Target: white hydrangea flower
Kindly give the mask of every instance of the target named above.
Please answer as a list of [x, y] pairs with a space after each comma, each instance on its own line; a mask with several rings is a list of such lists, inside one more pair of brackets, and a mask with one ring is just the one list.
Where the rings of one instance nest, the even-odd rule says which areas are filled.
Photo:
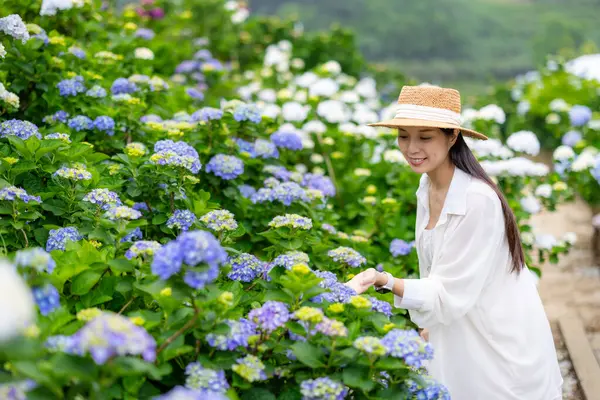
[[355, 87], [356, 92], [361, 96], [365, 98], [371, 99], [372, 98], [376, 98], [378, 93], [377, 94], [376, 82], [374, 78], [370, 77], [363, 77], [358, 83]]
[[336, 75], [340, 74], [342, 70], [341, 66], [338, 61], [332, 60], [323, 64], [323, 69], [328, 72], [334, 75]]
[[318, 120], [314, 120], [307, 122], [302, 128], [305, 132], [312, 133], [322, 133], [326, 132], [327, 129], [325, 125], [322, 121]]
[[540, 212], [542, 207], [541, 208], [541, 204], [537, 198], [533, 196], [529, 195], [521, 198], [520, 203], [524, 210], [530, 214], [536, 214]]
[[490, 104], [481, 108], [478, 112], [478, 118], [485, 120], [492, 120], [499, 124], [503, 124], [506, 119], [505, 113], [502, 108], [495, 104]]
[[134, 57], [138, 59], [147, 60], [153, 60], [154, 58], [154, 53], [149, 48], [143, 47], [139, 47], [134, 50]]
[[542, 184], [537, 187], [535, 191], [535, 195], [539, 197], [548, 198], [550, 198], [553, 192], [552, 187], [550, 184]]
[[334, 80], [329, 78], [323, 78], [325, 79], [320, 79], [310, 85], [309, 90], [309, 96], [318, 96], [325, 97], [329, 98], [339, 91], [339, 87], [338, 83]]
[[522, 152], [534, 156], [538, 156], [540, 149], [540, 145], [539, 141], [537, 137], [533, 132], [529, 131], [522, 130], [511, 134], [507, 140], [507, 145], [512, 149], [516, 151]]
[[326, 120], [331, 123], [341, 123], [349, 121], [351, 116], [350, 111], [346, 105], [343, 102], [335, 100], [325, 100], [318, 105], [317, 110], [318, 115]]
[[34, 321], [36, 311], [33, 294], [21, 276], [17, 273], [16, 268], [5, 259], [0, 259], [0, 342], [8, 341], [17, 336], [29, 325]]
[[558, 244], [558, 241], [553, 235], [549, 234], [539, 234], [535, 236], [535, 246], [540, 249], [550, 250]]
[[549, 105], [549, 109], [554, 112], [564, 112], [568, 111], [570, 107], [569, 106], [567, 102], [563, 99], [559, 98], [552, 100]]
[[565, 145], [561, 145], [554, 150], [553, 155], [553, 159], [557, 161], [563, 161], [568, 160], [574, 157], [575, 157], [575, 153], [571, 147]]
[[566, 232], [563, 236], [563, 240], [567, 243], [571, 245], [574, 245], [577, 241], [577, 234], [573, 232]]
[[533, 245], [535, 242], [535, 236], [533, 233], [529, 232], [523, 232], [521, 235], [521, 241], [526, 245]]
[[310, 105], [303, 105], [297, 102], [288, 102], [283, 105], [282, 110], [283, 117], [287, 121], [291, 121], [300, 122], [306, 120], [307, 116], [311, 109]]
[[0, 58], [5, 58], [5, 57], [7, 53], [5, 49], [5, 48], [1, 42], [0, 44]]
[[594, 151], [590, 149], [586, 149], [576, 158], [571, 167], [572, 170], [578, 172], [586, 170], [594, 166], [595, 164], [595, 157], [596, 155]]
[[407, 165], [408, 163], [407, 161], [400, 150], [394, 149], [390, 149], [392, 150], [386, 150], [383, 154], [383, 158], [386, 162], [398, 164], [402, 164]]

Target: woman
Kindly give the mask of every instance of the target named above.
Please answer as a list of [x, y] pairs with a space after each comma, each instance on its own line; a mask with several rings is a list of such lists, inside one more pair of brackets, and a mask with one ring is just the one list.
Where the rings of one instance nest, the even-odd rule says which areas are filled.
[[372, 285], [380, 292], [393, 291], [395, 307], [408, 309], [411, 320], [423, 329], [434, 349], [434, 357], [428, 365], [429, 374], [447, 387], [453, 400], [562, 400], [562, 380], [550, 327], [531, 272], [527, 269], [516, 220], [505, 198], [477, 161], [464, 140], [463, 135], [485, 140], [486, 136], [460, 126], [460, 95], [456, 90], [434, 87], [402, 87], [396, 118], [371, 125], [398, 129], [398, 145], [413, 171], [422, 175], [417, 194], [416, 246], [419, 263], [420, 279], [401, 279], [371, 268], [358, 274], [347, 284], [362, 294]]

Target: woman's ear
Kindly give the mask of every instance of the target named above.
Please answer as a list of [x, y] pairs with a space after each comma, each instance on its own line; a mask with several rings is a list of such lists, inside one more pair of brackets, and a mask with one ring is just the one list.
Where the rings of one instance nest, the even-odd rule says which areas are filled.
[[449, 147], [452, 147], [456, 142], [458, 137], [459, 131], [458, 129], [454, 129], [452, 134], [449, 139]]

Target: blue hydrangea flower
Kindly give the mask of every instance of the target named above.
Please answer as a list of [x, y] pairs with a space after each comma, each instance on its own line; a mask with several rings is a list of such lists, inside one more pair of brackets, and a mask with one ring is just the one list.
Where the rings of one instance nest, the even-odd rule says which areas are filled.
[[300, 251], [290, 251], [276, 257], [270, 264], [270, 267], [278, 266], [282, 266], [289, 270], [296, 264], [308, 264], [310, 261], [308, 254]]
[[325, 301], [331, 303], [341, 303], [346, 304], [350, 302], [351, 298], [357, 294], [355, 290], [344, 284], [339, 282], [335, 282], [329, 286], [329, 292], [323, 293], [320, 295], [316, 296], [315, 302], [321, 302], [317, 300]]
[[208, 391], [220, 393], [224, 393], [228, 390], [229, 385], [226, 379], [224, 371], [205, 368], [198, 362], [192, 362], [186, 366], [185, 373], [187, 375], [185, 385], [187, 388], [199, 391]]
[[193, 122], [194, 121], [196, 122], [201, 121], [220, 120], [223, 115], [223, 110], [209, 107], [205, 107], [193, 113], [191, 117]]
[[263, 139], [257, 139], [254, 144], [254, 152], [257, 157], [265, 159], [272, 158], [279, 158], [279, 152], [276, 146], [271, 142], [267, 140]]
[[229, 258], [228, 262], [231, 266], [231, 271], [228, 275], [229, 278], [233, 280], [238, 280], [244, 282], [249, 282], [253, 280], [265, 271], [266, 267], [266, 264], [253, 255], [247, 253], [243, 253]]
[[263, 169], [264, 172], [272, 174], [274, 177], [281, 181], [286, 182], [290, 180], [292, 173], [282, 166], [268, 165], [266, 165]]
[[226, 155], [222, 154], [218, 154], [213, 156], [209, 162], [206, 167], [206, 172], [211, 172], [215, 175], [220, 177], [226, 180], [230, 180], [234, 179], [240, 175], [244, 173], [244, 164], [242, 160], [234, 156]]
[[113, 83], [111, 87], [111, 91], [113, 95], [126, 94], [130, 94], [135, 92], [139, 90], [136, 84], [132, 82], [125, 78], [117, 78]]
[[0, 123], [0, 137], [15, 136], [23, 140], [26, 140], [32, 136], [34, 136], [41, 140], [42, 137], [36, 125], [28, 121], [19, 120], [15, 119], [11, 119]]
[[96, 205], [102, 209], [107, 210], [114, 206], [122, 204], [117, 193], [111, 191], [105, 188], [99, 189], [94, 189], [87, 194], [83, 197], [83, 201], [89, 202]]
[[140, 228], [136, 226], [136, 228], [125, 236], [120, 240], [121, 243], [130, 242], [134, 241], [136, 239], [140, 240], [143, 238], [143, 234]]
[[76, 115], [78, 116], [73, 117], [68, 120], [67, 125], [72, 129], [77, 130], [75, 131], [89, 130], [93, 129], [94, 125], [92, 120], [88, 117], [83, 115]]
[[52, 273], [56, 266], [56, 263], [48, 252], [38, 246], [17, 251], [15, 255], [15, 265], [19, 267], [31, 267], [40, 272]]
[[0, 31], [18, 40], [21, 40], [23, 44], [27, 42], [30, 38], [30, 36], [27, 28], [21, 17], [17, 14], [11, 14], [5, 17], [0, 18]]
[[271, 135], [271, 141], [278, 147], [296, 151], [303, 149], [302, 139], [297, 133], [293, 132], [281, 131], [277, 131]]
[[138, 28], [133, 36], [138, 37], [147, 40], [152, 40], [155, 36], [155, 34], [153, 30], [146, 28]]
[[380, 312], [389, 317], [393, 316], [392, 315], [392, 307], [390, 303], [389, 302], [380, 300], [374, 297], [369, 297], [370, 303], [371, 301], [372, 306], [371, 310], [376, 312]]
[[249, 104], [238, 104], [233, 113], [234, 119], [239, 122], [244, 121], [250, 121], [258, 124], [262, 121], [262, 116], [260, 110], [255, 105]]
[[25, 203], [29, 203], [30, 201], [34, 201], [40, 203], [42, 202], [40, 196], [34, 196], [28, 195], [24, 189], [13, 186], [8, 186], [0, 189], [0, 200], [14, 201], [15, 199], [19, 199]]
[[195, 223], [197, 219], [194, 213], [188, 210], [178, 210], [180, 209], [174, 211], [173, 215], [168, 219], [167, 223], [167, 227], [171, 229], [175, 228], [175, 227], [180, 229], [183, 231], [187, 231]]
[[65, 228], [54, 229], [50, 230], [46, 245], [46, 251], [51, 252], [49, 251], [58, 250], [64, 251], [66, 246], [67, 241], [80, 241], [83, 237], [79, 233], [76, 227], [63, 227]]
[[111, 137], [114, 133], [115, 123], [114, 119], [108, 116], [98, 116], [93, 122], [94, 128], [100, 131], [106, 132]]
[[256, 193], [256, 189], [249, 185], [243, 184], [238, 186], [238, 189], [243, 197], [248, 198], [249, 198]]
[[208, 391], [204, 390], [200, 391], [191, 389], [181, 386], [176, 386], [167, 393], [153, 398], [153, 400], [228, 400], [228, 397], [222, 393], [218, 392]]
[[308, 173], [303, 176], [303, 179], [301, 185], [308, 188], [313, 189], [320, 190], [324, 196], [331, 197], [335, 196], [336, 192], [336, 188], [330, 178], [326, 176], [317, 174]]
[[195, 88], [186, 88], [185, 91], [192, 99], [200, 101], [204, 100], [204, 93], [201, 91]]
[[256, 154], [253, 143], [250, 142], [240, 138], [235, 138], [234, 140], [236, 143], [239, 149], [240, 153], [247, 153], [249, 154], [251, 158], [255, 158]]
[[175, 73], [180, 74], [185, 74], [190, 73], [194, 71], [198, 68], [199, 64], [197, 61], [191, 60], [184, 60], [184, 61], [177, 65], [175, 69]]
[[253, 355], [248, 354], [245, 357], [237, 359], [237, 364], [232, 365], [232, 370], [245, 379], [250, 382], [266, 380], [267, 378], [265, 371], [265, 366], [259, 358]]
[[82, 165], [78, 165], [73, 168], [71, 168], [64, 166], [59, 169], [53, 173], [53, 176], [75, 181], [88, 180], [92, 180], [92, 174], [84, 168], [86, 167]]
[[406, 384], [409, 391], [413, 396], [413, 398], [427, 400], [451, 400], [450, 393], [446, 387], [429, 376], [420, 376], [423, 380], [424, 384], [421, 384], [410, 378], [406, 379]]
[[352, 267], [359, 267], [367, 262], [366, 258], [364, 257], [354, 249], [347, 247], [341, 246], [337, 248], [328, 252], [328, 256], [329, 256], [335, 261], [341, 263], [346, 264]]
[[80, 59], [84, 59], [86, 58], [86, 54], [84, 50], [80, 48], [75, 46], [71, 46], [68, 50], [70, 54], [71, 54]]
[[83, 82], [83, 77], [79, 76], [76, 76], [70, 79], [66, 79], [61, 81], [56, 85], [59, 90], [61, 96], [63, 97], [76, 96], [80, 93], [86, 92], [86, 88]]
[[141, 355], [146, 362], [153, 362], [156, 357], [156, 343], [154, 339], [143, 327], [135, 325], [130, 319], [121, 315], [110, 312], [104, 312], [99, 316], [95, 317], [82, 328], [72, 336], [73, 346], [77, 352], [85, 354], [89, 352], [96, 364], [102, 365], [109, 359], [114, 356]]
[[125, 252], [125, 257], [130, 260], [137, 257], [141, 255], [144, 256], [152, 256], [156, 250], [158, 250], [162, 246], [159, 242], [153, 241], [137, 241]]
[[51, 139], [60, 140], [66, 143], [71, 143], [70, 135], [65, 133], [50, 133], [52, 134], [48, 134], [43, 138], [46, 139]]
[[273, 220], [269, 222], [269, 227], [279, 228], [282, 227], [287, 227], [291, 228], [296, 229], [308, 230], [312, 228], [312, 219], [295, 214], [286, 214], [274, 217]]
[[286, 304], [278, 301], [266, 301], [262, 307], [251, 310], [248, 315], [249, 320], [257, 324], [257, 327], [266, 332], [269, 333], [284, 325], [290, 318], [289, 310]]
[[213, 210], [204, 215], [199, 220], [204, 223], [208, 228], [213, 230], [217, 232], [228, 231], [232, 231], [237, 229], [238, 225], [235, 220], [235, 216], [228, 210]]
[[589, 107], [582, 105], [574, 105], [569, 111], [569, 115], [570, 121], [572, 126], [577, 127], [583, 126], [588, 123], [592, 116], [592, 112]]
[[[180, 271], [185, 263], [186, 267], [186, 273], [183, 280], [191, 287], [199, 289], [212, 282], [219, 276], [219, 267], [227, 261], [227, 254], [218, 241], [210, 232], [202, 231], [189, 231], [181, 234], [174, 240], [168, 243], [155, 251], [153, 261], [151, 267], [153, 274], [158, 275], [161, 279], [165, 280]], [[199, 268], [205, 266], [202, 264], [207, 264], [209, 268]]]
[[135, 220], [142, 217], [142, 213], [127, 206], [119, 205], [121, 206], [113, 206], [105, 213], [105, 217], [111, 220]]
[[0, 386], [0, 399], [13, 400], [26, 400], [28, 396], [27, 397], [27, 392], [32, 390], [36, 388], [38, 384], [34, 381], [29, 379], [24, 381], [1, 383]]
[[140, 116], [140, 121], [144, 123], [149, 122], [161, 122], [163, 121], [161, 117], [155, 114], [149, 114], [141, 117]]
[[70, 114], [65, 111], [61, 110], [53, 114], [44, 117], [43, 120], [46, 123], [52, 123], [57, 122], [66, 123], [69, 116], [69, 115]]
[[182, 141], [175, 142], [171, 140], [161, 140], [156, 142], [154, 148], [155, 154], [152, 155], [150, 159], [153, 163], [160, 165], [170, 165], [182, 167], [187, 169], [194, 174], [199, 172], [202, 166], [197, 152], [193, 147]]
[[565, 135], [564, 134], [561, 141], [563, 145], [570, 146], [568, 147], [573, 147], [579, 143], [582, 139], [582, 135], [581, 132], [574, 130], [570, 130], [572, 131], [568, 131]]
[[410, 254], [414, 245], [414, 241], [409, 242], [405, 242], [404, 240], [399, 239], [395, 239], [390, 243], [390, 247], [389, 249], [392, 255], [395, 257], [402, 255], [403, 256]]
[[206, 335], [206, 340], [210, 346], [223, 351], [233, 351], [240, 347], [247, 348], [249, 337], [257, 334], [256, 328], [257, 330], [256, 324], [246, 319], [242, 318], [238, 321], [232, 320], [226, 320], [225, 322], [231, 329], [225, 334], [220, 334], [210, 333]]
[[306, 380], [301, 383], [300, 387], [301, 393], [303, 396], [303, 400], [343, 400], [348, 393], [349, 389], [341, 383], [335, 381], [328, 377], [321, 377], [319, 378]]
[[251, 202], [256, 203], [273, 202], [277, 201], [287, 206], [291, 205], [293, 202], [298, 201], [308, 202], [309, 198], [305, 190], [301, 186], [294, 182], [284, 182], [273, 188], [260, 188], [251, 198]]
[[212, 58], [212, 53], [207, 49], [200, 49], [194, 54], [194, 58], [196, 59], [207, 60]]
[[381, 342], [386, 348], [390, 356], [403, 359], [407, 365], [417, 368], [422, 368], [424, 360], [431, 360], [433, 357], [433, 350], [432, 345], [421, 338], [417, 331], [413, 330], [392, 329], [382, 338]]
[[107, 90], [102, 87], [98, 85], [94, 85], [93, 87], [86, 92], [86, 96], [94, 98], [103, 98], [107, 96]]
[[333, 226], [329, 224], [325, 223], [323, 224], [322, 224], [321, 228], [325, 231], [331, 234], [335, 234], [337, 233], [337, 229]]
[[39, 308], [41, 314], [46, 316], [59, 307], [60, 307], [60, 296], [57, 289], [51, 284], [46, 284], [45, 286], [39, 287], [34, 287], [32, 291], [35, 301]]

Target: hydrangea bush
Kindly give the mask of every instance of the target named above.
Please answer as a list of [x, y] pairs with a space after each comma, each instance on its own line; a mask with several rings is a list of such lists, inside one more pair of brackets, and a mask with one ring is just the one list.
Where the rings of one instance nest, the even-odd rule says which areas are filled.
[[[142, 2], [117, 10], [99, 1], [36, 1], [20, 11], [18, 1], [8, 0], [6, 9], [15, 12], [0, 19], [0, 220], [0, 238], [7, 261], [0, 263], [1, 284], [10, 289], [0, 291], [0, 377], [0, 391], [16, 398], [163, 399], [304, 399], [449, 398], [445, 388], [427, 376], [423, 367], [436, 351], [420, 338], [403, 310], [391, 309], [391, 296], [369, 292], [360, 296], [343, 283], [369, 266], [411, 278], [417, 274], [414, 232], [417, 179], [395, 145], [395, 133], [366, 126], [393, 110], [379, 96], [375, 78], [350, 76], [336, 59], [317, 63], [293, 56], [307, 42], [299, 32], [272, 39], [253, 65], [236, 62], [232, 40], [258, 24], [239, 3], [222, 1]], [[517, 133], [504, 144], [498, 140], [469, 144], [507, 195], [521, 225], [526, 248], [554, 261], [573, 244], [574, 237], [552, 238], [530, 230], [529, 216], [570, 198], [571, 191], [556, 173], [524, 157], [540, 150], [535, 134]], [[196, 23], [206, 8], [212, 7], [211, 22]], [[529, 265], [537, 271], [529, 250]], [[221, 28], [209, 24], [226, 21]]]

